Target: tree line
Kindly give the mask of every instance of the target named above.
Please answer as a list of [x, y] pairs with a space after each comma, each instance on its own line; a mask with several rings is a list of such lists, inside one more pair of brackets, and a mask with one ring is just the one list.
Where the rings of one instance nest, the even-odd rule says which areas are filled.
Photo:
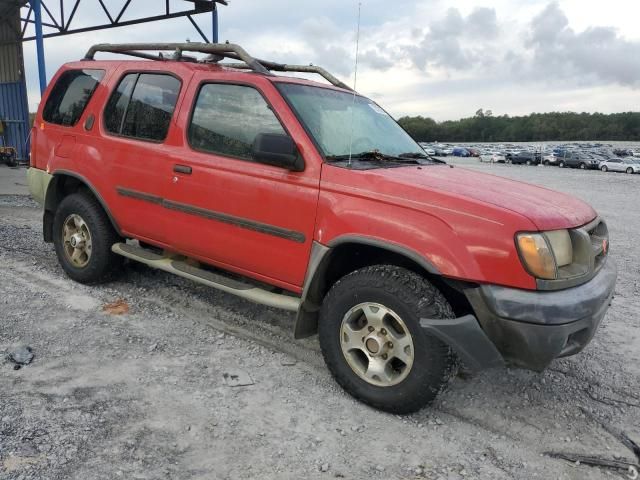
[[547, 113], [534, 113], [524, 116], [494, 116], [491, 112], [480, 109], [476, 112], [475, 116], [461, 119], [438, 122], [428, 117], [418, 116], [406, 116], [397, 120], [416, 141], [431, 142], [437, 141], [450, 142], [505, 142], [528, 141], [593, 141], [597, 140], [640, 141], [640, 112], [629, 112], [608, 114], [596, 113], [555, 112]]

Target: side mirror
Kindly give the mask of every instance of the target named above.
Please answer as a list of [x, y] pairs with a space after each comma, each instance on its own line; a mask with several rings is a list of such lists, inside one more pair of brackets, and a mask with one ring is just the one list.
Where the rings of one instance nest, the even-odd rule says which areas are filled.
[[304, 162], [302, 158], [299, 154], [295, 143], [292, 138], [283, 134], [261, 133], [256, 136], [252, 146], [252, 155], [254, 160], [285, 168], [291, 171], [304, 171]]

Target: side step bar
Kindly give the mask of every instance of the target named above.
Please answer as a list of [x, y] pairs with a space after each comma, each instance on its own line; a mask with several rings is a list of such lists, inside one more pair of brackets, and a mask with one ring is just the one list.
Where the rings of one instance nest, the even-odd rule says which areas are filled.
[[185, 262], [165, 257], [147, 249], [123, 243], [116, 243], [111, 247], [114, 253], [145, 264], [151, 267], [171, 273], [217, 289], [257, 303], [290, 311], [297, 312], [301, 302], [300, 298], [281, 294], [273, 293], [250, 284], [190, 265]]

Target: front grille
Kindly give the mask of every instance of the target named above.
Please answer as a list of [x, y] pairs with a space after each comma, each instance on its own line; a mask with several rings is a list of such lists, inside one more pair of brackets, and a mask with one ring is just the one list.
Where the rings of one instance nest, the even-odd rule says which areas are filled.
[[606, 223], [600, 219], [596, 219], [596, 221], [586, 226], [585, 228], [589, 236], [594, 259], [595, 268], [598, 269], [604, 260], [609, 250], [609, 242], [608, 229]]

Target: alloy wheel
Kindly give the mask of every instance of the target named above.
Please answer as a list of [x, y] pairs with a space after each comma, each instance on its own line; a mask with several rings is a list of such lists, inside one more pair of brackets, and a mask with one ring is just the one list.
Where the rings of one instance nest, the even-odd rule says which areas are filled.
[[69, 261], [77, 268], [83, 268], [88, 264], [91, 257], [92, 247], [92, 240], [90, 231], [85, 221], [77, 214], [71, 214], [64, 220], [62, 233], [63, 239], [63, 246], [65, 254]]
[[412, 337], [405, 323], [395, 312], [381, 304], [369, 302], [365, 302], [357, 305], [350, 309], [343, 318], [340, 330], [340, 342], [343, 354], [349, 366], [360, 378], [373, 385], [384, 387], [396, 385], [405, 379], [411, 370], [414, 360], [414, 346]]

